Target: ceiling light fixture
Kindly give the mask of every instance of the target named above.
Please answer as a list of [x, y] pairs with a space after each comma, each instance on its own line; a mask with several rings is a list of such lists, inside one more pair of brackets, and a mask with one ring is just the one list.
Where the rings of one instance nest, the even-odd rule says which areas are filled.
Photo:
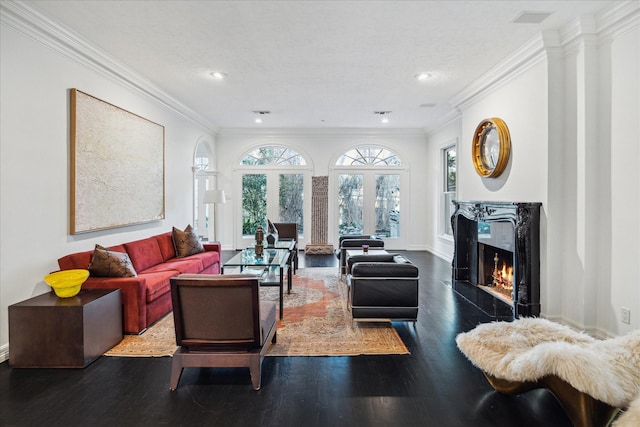
[[254, 110], [253, 113], [259, 116], [255, 119], [255, 123], [262, 123], [262, 121], [261, 116], [270, 114], [270, 111], [266, 110]]
[[385, 124], [389, 122], [389, 120], [387, 117], [390, 113], [391, 115], [391, 111], [374, 111], [374, 114], [377, 115], [381, 116], [381, 123], [383, 123]]
[[430, 79], [432, 76], [432, 74], [424, 72], [422, 73], [416, 74], [414, 77], [419, 81], [424, 81]]
[[210, 76], [216, 79], [221, 80], [227, 77], [227, 74], [223, 72], [218, 71], [214, 71], [210, 73]]

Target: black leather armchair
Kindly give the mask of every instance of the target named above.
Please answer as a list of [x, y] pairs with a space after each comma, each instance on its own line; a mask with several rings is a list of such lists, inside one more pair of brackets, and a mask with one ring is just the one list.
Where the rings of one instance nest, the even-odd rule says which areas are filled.
[[384, 249], [384, 241], [374, 236], [364, 235], [346, 235], [339, 237], [339, 247], [336, 253], [336, 255], [339, 260], [340, 273], [343, 275], [348, 273], [347, 264], [347, 258], [346, 251], [350, 249], [361, 249], [363, 245], [369, 245], [369, 248], [378, 249]]
[[419, 272], [417, 267], [404, 257], [396, 254], [375, 254], [358, 256], [350, 257], [348, 261], [349, 274], [347, 278], [347, 284], [349, 288], [349, 305], [354, 319], [388, 319], [396, 321], [417, 321], [418, 306]]

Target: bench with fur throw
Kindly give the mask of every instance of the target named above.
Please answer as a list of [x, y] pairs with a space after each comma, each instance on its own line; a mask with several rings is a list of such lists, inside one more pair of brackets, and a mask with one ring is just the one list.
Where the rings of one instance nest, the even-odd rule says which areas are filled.
[[584, 333], [577, 332], [566, 326], [539, 318], [523, 318], [510, 322], [496, 322], [480, 325], [468, 332], [459, 334], [456, 339], [458, 347], [475, 366], [482, 370], [490, 383], [497, 391], [508, 394], [517, 394], [541, 387], [549, 389], [559, 401], [575, 426], [595, 426], [608, 425], [619, 411], [618, 408], [630, 408], [615, 423], [616, 427], [637, 426], [640, 392], [640, 329], [626, 335], [605, 340], [598, 340]]

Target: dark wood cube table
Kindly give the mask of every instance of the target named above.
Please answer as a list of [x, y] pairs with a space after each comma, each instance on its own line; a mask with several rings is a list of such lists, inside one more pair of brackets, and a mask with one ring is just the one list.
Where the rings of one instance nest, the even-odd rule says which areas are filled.
[[8, 307], [9, 327], [9, 365], [18, 368], [84, 368], [121, 341], [123, 337], [122, 316], [122, 307], [120, 290], [82, 290], [77, 296], [69, 298], [58, 298], [53, 291], [12, 305]]

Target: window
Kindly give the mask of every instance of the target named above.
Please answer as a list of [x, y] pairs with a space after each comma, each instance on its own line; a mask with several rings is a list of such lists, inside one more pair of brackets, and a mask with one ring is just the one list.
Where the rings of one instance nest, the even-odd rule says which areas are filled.
[[455, 199], [456, 195], [457, 172], [456, 157], [456, 146], [452, 145], [443, 149], [443, 187], [442, 207], [443, 217], [443, 227], [442, 225], [443, 234], [451, 236], [453, 235], [451, 223], [451, 218], [453, 207], [452, 201]]
[[396, 239], [398, 245], [402, 244], [400, 231], [401, 177], [404, 172], [404, 168], [401, 158], [394, 152], [386, 148], [373, 145], [361, 145], [348, 150], [339, 157], [336, 162], [337, 179], [338, 235], [374, 234], [380, 237]]
[[367, 165], [372, 166], [402, 166], [401, 159], [396, 154], [382, 147], [374, 146], [361, 146], [349, 150], [340, 157], [336, 163], [337, 166], [363, 166]]
[[280, 146], [268, 146], [255, 149], [244, 156], [241, 161], [241, 165], [258, 165], [262, 166], [266, 165], [281, 166], [302, 166], [306, 165], [305, 159], [298, 153], [286, 147]]
[[288, 147], [276, 145], [269, 145], [256, 148], [245, 153], [240, 159], [238, 172], [242, 182], [241, 193], [242, 227], [237, 243], [237, 247], [246, 247], [247, 242], [253, 239], [257, 226], [262, 226], [266, 229], [267, 218], [275, 222], [298, 223], [299, 239], [304, 239], [305, 225], [305, 203], [310, 204], [305, 199], [305, 189], [310, 183], [311, 172], [303, 155]]

